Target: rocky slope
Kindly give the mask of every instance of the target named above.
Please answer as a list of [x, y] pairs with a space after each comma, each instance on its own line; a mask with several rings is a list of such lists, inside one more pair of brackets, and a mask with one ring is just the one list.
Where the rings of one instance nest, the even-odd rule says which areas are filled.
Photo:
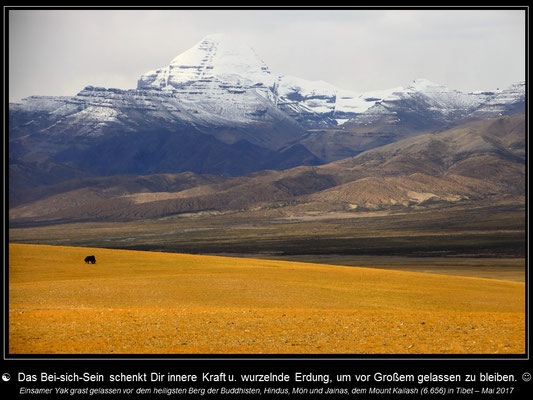
[[246, 210], [276, 207], [295, 208], [303, 212], [315, 209], [345, 211], [396, 209], [474, 202], [478, 200], [507, 198], [522, 201], [525, 191], [525, 118], [522, 114], [485, 121], [475, 121], [440, 133], [420, 135], [367, 151], [357, 156], [320, 166], [303, 166], [282, 171], [268, 170], [232, 179], [191, 174], [138, 177], [93, 178], [27, 191], [23, 197], [31, 200], [10, 210], [11, 222], [65, 220], [124, 220], [157, 217], [179, 213]]

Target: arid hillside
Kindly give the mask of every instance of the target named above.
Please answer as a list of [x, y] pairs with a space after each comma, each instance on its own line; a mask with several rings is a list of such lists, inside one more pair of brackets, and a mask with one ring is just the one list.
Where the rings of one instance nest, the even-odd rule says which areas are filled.
[[524, 204], [525, 186], [525, 121], [523, 113], [487, 121], [476, 121], [444, 132], [424, 134], [364, 152], [357, 156], [317, 167], [299, 167], [282, 171], [264, 171], [232, 179], [188, 173], [132, 177], [92, 178], [29, 190], [19, 196], [10, 211], [10, 224], [52, 223], [72, 221], [120, 221], [161, 217], [175, 214], [205, 211], [228, 211], [294, 207], [311, 210], [346, 211], [424, 208], [469, 203], [493, 198], [495, 202], [505, 199], [514, 204]]

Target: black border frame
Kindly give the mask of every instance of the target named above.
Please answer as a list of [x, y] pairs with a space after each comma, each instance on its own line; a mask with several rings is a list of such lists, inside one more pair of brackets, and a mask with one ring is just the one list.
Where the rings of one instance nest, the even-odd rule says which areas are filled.
[[[411, 361], [415, 360], [426, 361], [468, 361], [472, 360], [483, 361], [497, 361], [530, 360], [529, 332], [529, 187], [528, 182], [529, 160], [528, 156], [529, 128], [528, 102], [529, 92], [529, 6], [521, 6], [405, 6], [313, 6], [309, 7], [289, 6], [207, 6], [203, 7], [137, 6], [130, 7], [112, 6], [3, 6], [4, 34], [4, 59], [4, 186], [4, 248], [4, 263], [3, 280], [4, 278], [3, 360], [34, 361], [83, 361], [102, 360], [125, 361], [137, 360], [152, 361], [170, 360], [193, 361], [239, 361], [264, 360], [285, 361], [291, 360], [310, 361], [346, 361], [350, 360], [387, 361]], [[8, 277], [8, 265], [9, 247], [7, 241], [9, 237], [7, 195], [6, 197], [8, 177], [7, 171], [8, 159], [8, 124], [9, 88], [7, 60], [9, 49], [9, 10], [130, 10], [143, 11], [162, 10], [252, 10], [256, 11], [267, 10], [329, 11], [334, 10], [469, 10], [525, 10], [526, 56], [526, 188], [526, 248], [525, 295], [526, 305], [525, 354], [494, 355], [478, 354], [419, 354], [413, 355], [375, 354], [367, 355], [357, 354], [321, 355], [303, 354], [269, 354], [265, 355], [253, 354], [238, 355], [212, 354], [175, 354], [161, 355], [137, 354], [112, 356], [91, 354], [67, 355], [38, 354], [32, 355], [9, 354], [8, 339]]]

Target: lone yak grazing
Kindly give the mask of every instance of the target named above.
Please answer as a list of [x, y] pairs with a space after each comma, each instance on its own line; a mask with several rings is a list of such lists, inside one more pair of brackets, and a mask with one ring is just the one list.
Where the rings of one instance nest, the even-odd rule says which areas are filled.
[[84, 260], [86, 263], [90, 263], [95, 264], [96, 262], [95, 256], [93, 255], [89, 255], [91, 256], [87, 256]]

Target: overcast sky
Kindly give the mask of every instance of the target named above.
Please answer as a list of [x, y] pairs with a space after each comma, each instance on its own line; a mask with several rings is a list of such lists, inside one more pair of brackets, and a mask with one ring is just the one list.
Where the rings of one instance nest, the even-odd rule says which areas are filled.
[[273, 72], [290, 75], [310, 80], [324, 80], [339, 87], [357, 92], [404, 86], [417, 78], [424, 78], [463, 91], [500, 89], [525, 78], [525, 10], [519, 10], [271, 10], [43, 10], [9, 10], [9, 68], [10, 102], [31, 95], [74, 95], [87, 85], [127, 89], [136, 87], [137, 79], [147, 71], [168, 65], [169, 61], [201, 40], [206, 34], [217, 33], [234, 34], [248, 42]]

